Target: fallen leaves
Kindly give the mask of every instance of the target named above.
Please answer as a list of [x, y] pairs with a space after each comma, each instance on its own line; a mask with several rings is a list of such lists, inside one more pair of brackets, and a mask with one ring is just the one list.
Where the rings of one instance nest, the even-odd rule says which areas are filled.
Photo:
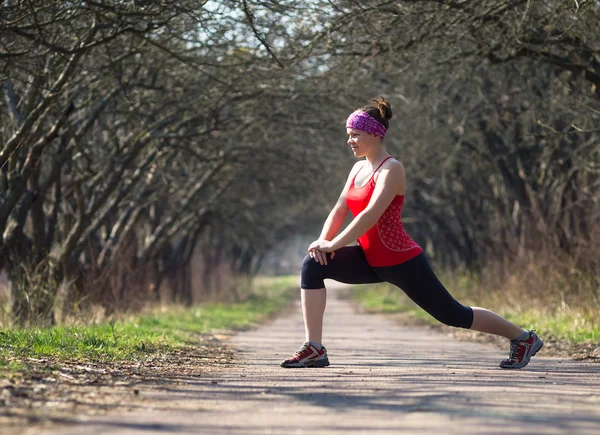
[[56, 419], [66, 420], [85, 415], [99, 414], [121, 406], [141, 406], [149, 399], [142, 393], [160, 390], [167, 385], [184, 382], [190, 378], [196, 378], [219, 369], [225, 364], [231, 364], [234, 353], [215, 337], [203, 337], [202, 342], [197, 345], [180, 348], [165, 354], [154, 355], [143, 360], [105, 363], [97, 363], [82, 361], [61, 361], [50, 359], [25, 358], [21, 362], [27, 369], [18, 371], [0, 370], [0, 426], [4, 428], [22, 428], [24, 424], [33, 425], [44, 425]]

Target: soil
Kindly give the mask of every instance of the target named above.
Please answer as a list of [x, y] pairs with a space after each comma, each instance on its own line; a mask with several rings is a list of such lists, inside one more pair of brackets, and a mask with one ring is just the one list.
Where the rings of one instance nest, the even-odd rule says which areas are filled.
[[299, 304], [257, 328], [237, 333], [226, 332], [202, 337], [198, 345], [150, 361], [109, 366], [71, 363], [53, 371], [53, 361], [31, 361], [38, 370], [0, 382], [0, 433], [39, 434], [156, 434], [160, 433], [255, 434], [435, 434], [497, 434], [516, 433], [539, 434], [597, 434], [600, 426], [600, 367], [595, 349], [582, 353], [589, 361], [577, 361], [565, 357], [567, 350], [542, 335], [547, 344], [525, 369], [505, 370], [498, 368], [499, 361], [507, 356], [508, 343], [491, 341], [446, 328], [418, 325], [404, 317], [365, 313], [344, 297], [345, 286], [330, 282], [324, 330], [331, 366], [321, 369], [282, 369], [278, 363], [292, 354], [304, 340], [303, 322]]

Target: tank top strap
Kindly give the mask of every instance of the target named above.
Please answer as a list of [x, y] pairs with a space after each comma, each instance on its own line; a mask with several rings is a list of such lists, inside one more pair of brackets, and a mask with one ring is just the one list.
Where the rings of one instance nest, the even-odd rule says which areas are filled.
[[375, 177], [375, 175], [377, 172], [381, 167], [388, 159], [392, 158], [392, 156], [388, 156], [375, 170], [371, 175], [369, 182], [373, 182]]
[[[374, 175], [380, 168], [388, 159], [392, 158], [392, 156], [388, 156], [371, 174], [367, 183], [371, 182], [373, 179]], [[358, 174], [363, 168], [365, 165], [364, 163], [359, 169], [354, 176], [351, 184], [351, 188], [354, 188], [355, 186], [355, 181]]]
[[378, 171], [383, 164], [389, 159], [393, 157], [392, 156], [388, 156], [377, 168], [373, 173], [374, 174]]
[[352, 187], [354, 187], [354, 183], [356, 178], [358, 174], [363, 168], [365, 166], [364, 162], [359, 169], [355, 174], [352, 181], [351, 186]]

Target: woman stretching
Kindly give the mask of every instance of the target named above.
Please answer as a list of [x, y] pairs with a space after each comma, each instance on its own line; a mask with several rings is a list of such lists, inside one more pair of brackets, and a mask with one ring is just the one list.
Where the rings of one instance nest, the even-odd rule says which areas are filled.
[[[326, 300], [325, 277], [344, 283], [357, 284], [388, 282], [401, 288], [412, 300], [436, 319], [447, 325], [475, 330], [505, 337], [510, 340], [510, 356], [499, 364], [503, 368], [523, 368], [544, 344], [533, 331], [525, 330], [484, 308], [463, 306], [452, 297], [433, 272], [421, 248], [405, 232], [400, 218], [405, 192], [405, 168], [388, 154], [382, 142], [393, 114], [389, 104], [382, 96], [369, 105], [352, 113], [346, 121], [347, 141], [356, 157], [366, 157], [354, 165], [338, 201], [326, 220], [319, 239], [310, 245], [302, 266], [301, 279], [301, 298], [305, 325], [306, 341], [294, 355], [281, 363], [281, 367], [324, 367], [329, 365], [326, 349], [322, 345], [322, 326]], [[349, 209], [355, 218], [341, 233], [336, 236], [344, 221]], [[345, 246], [357, 239], [359, 246]]]

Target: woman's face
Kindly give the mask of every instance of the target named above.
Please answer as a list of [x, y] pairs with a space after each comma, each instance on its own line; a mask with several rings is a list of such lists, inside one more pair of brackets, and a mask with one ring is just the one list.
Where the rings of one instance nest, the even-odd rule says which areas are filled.
[[347, 142], [351, 147], [355, 157], [363, 157], [371, 153], [375, 147], [379, 146], [381, 141], [379, 137], [361, 130], [349, 128], [347, 130], [348, 138]]

